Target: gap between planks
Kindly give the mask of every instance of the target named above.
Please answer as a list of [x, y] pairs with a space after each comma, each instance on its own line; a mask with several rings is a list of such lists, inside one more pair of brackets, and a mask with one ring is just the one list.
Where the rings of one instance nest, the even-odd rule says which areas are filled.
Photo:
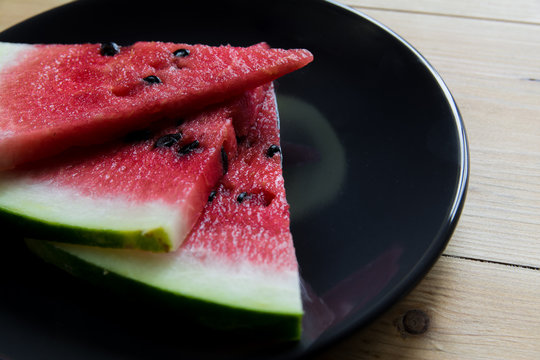
[[371, 6], [355, 5], [347, 5], [358, 10], [368, 10], [381, 11], [412, 14], [434, 16], [465, 19], [473, 20], [486, 21], [492, 21], [497, 22], [518, 24], [531, 25], [540, 25], [537, 23], [532, 21], [520, 20], [515, 20], [499, 18], [494, 18], [478, 16], [453, 14], [414, 10], [396, 9], [392, 9], [380, 7]]
[[368, 9], [378, 9], [412, 14], [416, 13], [420, 14], [452, 17], [457, 18], [474, 19], [480, 22], [490, 21], [495, 22], [522, 24], [533, 24], [540, 25], [540, 2], [537, 0], [518, 0], [511, 2], [507, 0], [490, 0], [489, 2], [481, 1], [459, 0], [450, 1], [444, 0], [417, 0], [413, 1], [403, 0], [340, 0], [344, 3], [352, 7]]
[[507, 266], [531, 270], [540, 271], [540, 267], [510, 263], [499, 261], [489, 260], [458, 255], [446, 254], [443, 253], [441, 256], [454, 259], [470, 261], [492, 264], [497, 265]]

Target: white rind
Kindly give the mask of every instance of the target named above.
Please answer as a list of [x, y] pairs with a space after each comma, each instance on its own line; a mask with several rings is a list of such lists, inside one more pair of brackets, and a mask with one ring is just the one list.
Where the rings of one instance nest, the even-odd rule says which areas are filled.
[[12, 43], [0, 42], [0, 71], [8, 68], [16, 64], [18, 60], [20, 60], [23, 53], [27, 51], [36, 46], [35, 45], [16, 43]]
[[199, 257], [196, 253], [180, 249], [172, 253], [152, 253], [134, 250], [114, 249], [106, 249], [70, 244], [53, 244], [58, 248], [80, 259], [126, 278], [176, 294], [227, 306], [255, 311], [284, 314], [302, 314], [302, 307], [298, 272], [294, 270], [282, 270], [245, 261], [227, 259], [225, 255], [204, 252], [204, 258]]
[[[16, 43], [12, 43], [0, 42], [0, 81], [2, 81], [2, 76], [3, 71], [9, 71], [9, 68], [15, 65], [23, 59], [28, 51], [29, 50], [36, 46], [35, 45]], [[0, 139], [9, 137], [13, 135], [13, 131], [5, 130], [0, 131]], [[1, 109], [0, 107], [0, 118], [1, 116]]]
[[[174, 206], [158, 201], [136, 203], [120, 198], [94, 198], [82, 195], [73, 189], [57, 186], [43, 182], [26, 181], [19, 178], [0, 178], [0, 209], [52, 224], [100, 230], [125, 231], [149, 231], [160, 228], [172, 235], [172, 239], [178, 238], [178, 234], [186, 235], [189, 230], [186, 223], [179, 223], [179, 219], [183, 219], [181, 212], [182, 208], [178, 204]], [[175, 246], [179, 245], [181, 240], [171, 240]]]

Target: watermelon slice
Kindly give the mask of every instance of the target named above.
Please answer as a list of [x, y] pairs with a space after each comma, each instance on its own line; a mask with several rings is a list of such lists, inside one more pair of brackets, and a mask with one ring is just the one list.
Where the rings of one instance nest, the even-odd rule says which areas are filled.
[[26, 162], [50, 156], [70, 147], [100, 143], [133, 130], [143, 128], [162, 117], [176, 117], [208, 105], [224, 101], [306, 65], [313, 59], [307, 50], [293, 50], [271, 49], [261, 44], [246, 48], [227, 46], [216, 47], [156, 42], [139, 42], [129, 46], [119, 47], [114, 44], [39, 45], [0, 43], [0, 170], [9, 169]]
[[153, 289], [165, 297], [174, 297], [176, 302], [199, 321], [213, 327], [244, 328], [261, 331], [273, 339], [298, 339], [301, 331], [302, 306], [299, 284], [298, 268], [289, 226], [289, 213], [281, 170], [277, 116], [273, 89], [269, 86], [255, 123], [238, 145], [238, 156], [230, 162], [228, 171], [210, 198], [204, 212], [188, 238], [176, 252], [161, 254], [130, 250], [106, 249], [34, 240], [26, 240], [31, 249], [45, 259], [77, 275], [117, 286], [121, 283]]
[[[248, 108], [240, 107], [248, 100], [237, 100], [231, 104], [207, 110], [200, 115], [189, 118], [181, 124], [165, 124], [161, 127], [131, 134], [122, 140], [109, 144], [82, 148], [9, 171], [0, 172], [0, 215], [19, 225], [21, 234], [53, 240], [108, 247], [134, 248], [156, 251], [169, 251], [177, 249], [189, 232], [202, 212], [211, 190], [223, 175], [227, 159], [236, 156], [236, 141], [232, 118], [248, 115], [239, 113], [236, 108], [246, 112]], [[146, 140], [136, 139], [145, 136]]]

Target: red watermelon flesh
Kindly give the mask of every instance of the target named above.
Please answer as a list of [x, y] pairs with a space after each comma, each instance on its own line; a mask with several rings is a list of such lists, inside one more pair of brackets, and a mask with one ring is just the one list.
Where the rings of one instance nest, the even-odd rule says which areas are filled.
[[258, 111], [258, 117], [238, 146], [238, 155], [214, 192], [213, 200], [208, 205], [191, 234], [182, 247], [183, 253], [204, 254], [203, 258], [212, 257], [222, 257], [228, 261], [249, 262], [258, 266], [265, 264], [281, 269], [296, 270], [296, 260], [289, 225], [289, 208], [286, 198], [281, 163], [280, 142], [276, 107], [274, 103], [273, 89], [269, 87]]
[[301, 331], [302, 307], [298, 270], [289, 224], [289, 208], [285, 198], [284, 182], [281, 172], [281, 153], [272, 147], [273, 151], [267, 151], [273, 145], [279, 147], [279, 132], [273, 87], [269, 86], [264, 90], [264, 100], [256, 107], [257, 115], [255, 124], [251, 126], [246, 122], [241, 123], [248, 132], [238, 145], [238, 156], [230, 162], [228, 171], [207, 204], [203, 213], [189, 236], [177, 251], [164, 254], [127, 250], [98, 248], [31, 240], [27, 242], [34, 251], [47, 260], [80, 276], [86, 276], [116, 286], [123, 282], [134, 282], [139, 286], [150, 287], [167, 296], [175, 295], [178, 304], [185, 307], [185, 312], [210, 326], [229, 329], [246, 328], [256, 331], [262, 329], [268, 338], [285, 339], [298, 339]]
[[304, 66], [312, 60], [312, 55], [306, 50], [270, 49], [262, 44], [246, 48], [227, 46], [212, 47], [208, 46], [153, 42], [139, 42], [129, 46], [120, 47], [117, 53], [102, 56], [102, 46], [98, 44], [60, 45], [37, 45], [0, 43], [0, 170], [12, 168], [22, 163], [53, 155], [69, 147], [96, 144], [133, 130], [145, 127], [150, 123], [164, 117], [175, 117], [211, 104], [224, 101]]
[[228, 161], [236, 156], [236, 142], [233, 121], [247, 123], [256, 109], [249, 104], [260, 97], [261, 90], [256, 88], [228, 105], [216, 106], [188, 119], [179, 126], [174, 124], [154, 130], [154, 135], [146, 140], [133, 141], [129, 138], [104, 145], [81, 148], [27, 165], [15, 170], [5, 171], [0, 175], [0, 214], [22, 225], [24, 235], [46, 239], [107, 247], [137, 248], [155, 251], [170, 251], [178, 248], [203, 210], [211, 190], [217, 183], [228, 166]]

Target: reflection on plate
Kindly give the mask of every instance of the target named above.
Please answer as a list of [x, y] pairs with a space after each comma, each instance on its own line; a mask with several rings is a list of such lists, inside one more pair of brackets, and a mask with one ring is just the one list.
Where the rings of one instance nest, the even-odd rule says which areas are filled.
[[302, 218], [319, 209], [335, 198], [342, 187], [346, 174], [346, 163], [345, 150], [339, 140], [338, 136], [326, 118], [312, 105], [292, 96], [283, 95], [278, 97], [278, 107], [281, 114], [281, 126], [287, 129], [288, 138], [282, 140], [284, 163], [288, 201], [294, 205], [291, 209], [292, 221]]
[[459, 113], [450, 93], [436, 72], [410, 45], [382, 25], [359, 13], [330, 1], [311, 0], [255, 2], [247, 0], [233, 0], [225, 2], [173, 2], [158, 0], [152, 1], [152, 9], [168, 9], [154, 12], [147, 5], [129, 1], [81, 0], [36, 17], [0, 33], [0, 41], [40, 43], [70, 43], [114, 41], [125, 45], [141, 39], [192, 43], [248, 45], [264, 41], [275, 47], [310, 49], [316, 60], [306, 68], [280, 79], [276, 82], [280, 112], [286, 185], [292, 211], [292, 230], [303, 280], [305, 315], [303, 336], [300, 342], [270, 350], [248, 345], [242, 338], [222, 340], [206, 332], [201, 332], [136, 298], [115, 293], [72, 277], [34, 258], [17, 238], [3, 242], [0, 254], [0, 288], [0, 357], [9, 359], [44, 358], [110, 359], [183, 358], [260, 358], [291, 359], [312, 354], [370, 322], [404, 295], [424, 276], [444, 249], [455, 227], [463, 205], [468, 180], [468, 153], [465, 133]]

